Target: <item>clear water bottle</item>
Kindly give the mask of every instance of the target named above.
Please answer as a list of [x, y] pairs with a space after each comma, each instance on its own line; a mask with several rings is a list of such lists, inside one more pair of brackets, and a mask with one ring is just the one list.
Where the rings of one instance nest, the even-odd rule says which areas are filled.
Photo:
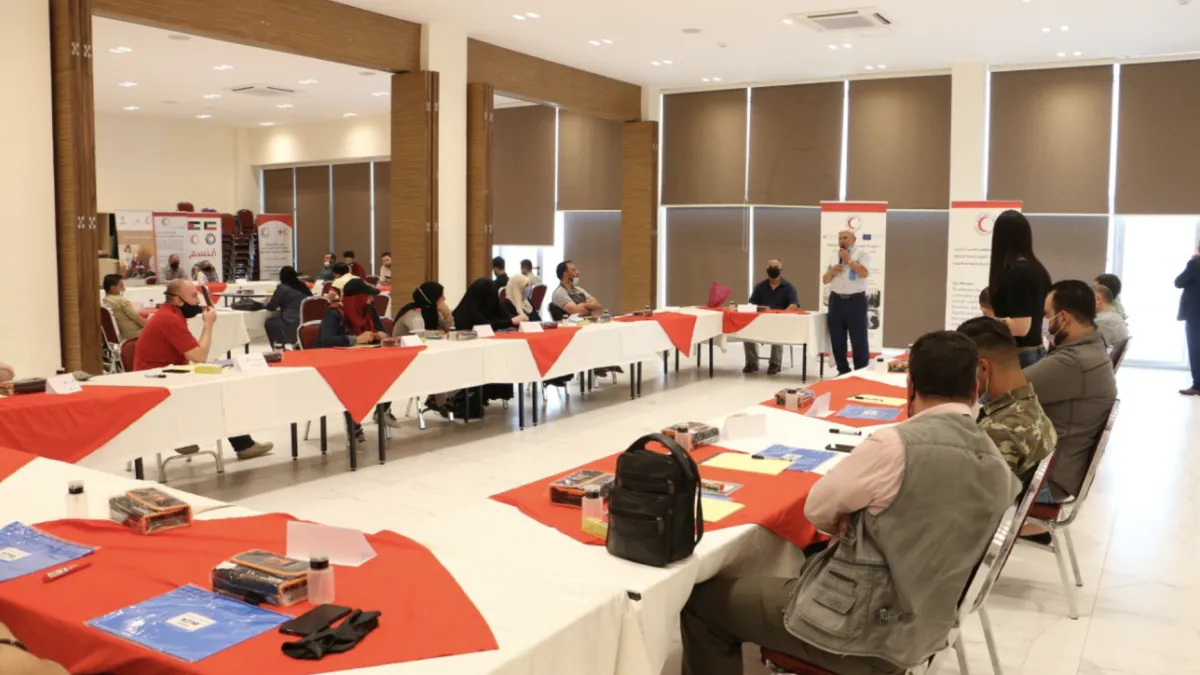
[[785, 409], [789, 411], [797, 411], [799, 408], [799, 392], [795, 389], [789, 389], [785, 391]]
[[330, 604], [334, 602], [335, 594], [334, 571], [330, 564], [327, 556], [319, 554], [313, 554], [310, 558], [310, 568], [307, 575], [308, 587], [308, 600], [312, 605]]
[[875, 371], [878, 373], [887, 373], [888, 369], [887, 364], [884, 358], [881, 356], [876, 359], [875, 366]]
[[584, 496], [581, 503], [582, 511], [582, 520], [593, 519], [604, 522], [604, 507], [600, 489], [598, 486], [590, 486], [585, 489]]
[[87, 497], [84, 491], [84, 482], [80, 480], [73, 480], [68, 482], [66, 500], [66, 518], [71, 519], [88, 519], [89, 513]]

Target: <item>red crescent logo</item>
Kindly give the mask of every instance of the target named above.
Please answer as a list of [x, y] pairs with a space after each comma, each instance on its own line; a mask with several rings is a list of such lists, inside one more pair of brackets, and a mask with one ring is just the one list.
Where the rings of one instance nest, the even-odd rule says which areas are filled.
[[986, 235], [991, 233], [994, 225], [994, 219], [988, 214], [980, 214], [977, 218], [976, 227], [977, 233], [981, 235]]
[[849, 216], [846, 223], [848, 229], [852, 231], [857, 231], [862, 228], [862, 224], [861, 220], [859, 216]]

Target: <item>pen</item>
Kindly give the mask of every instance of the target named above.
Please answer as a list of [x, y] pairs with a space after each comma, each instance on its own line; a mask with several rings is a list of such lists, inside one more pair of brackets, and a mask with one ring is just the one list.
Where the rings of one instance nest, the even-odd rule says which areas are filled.
[[851, 431], [838, 429], [836, 428], [831, 428], [828, 432], [835, 434], [848, 435], [852, 435], [861, 436], [863, 431], [859, 430]]
[[44, 583], [50, 582], [84, 569], [90, 567], [91, 562], [85, 562], [59, 568], [51, 571], [46, 574], [43, 579]]

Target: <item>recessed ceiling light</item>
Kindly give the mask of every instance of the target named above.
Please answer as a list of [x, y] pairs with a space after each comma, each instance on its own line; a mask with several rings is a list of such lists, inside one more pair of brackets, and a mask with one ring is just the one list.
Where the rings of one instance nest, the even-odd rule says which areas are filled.
[[1062, 51], [1056, 53], [1059, 58], [1064, 58], [1067, 56], [1066, 52], [1060, 52]]
[[358, 73], [362, 76], [368, 77], [372, 77], [378, 74], [374, 71], [361, 71]]
[[1082, 52], [1080, 51], [1074, 51], [1073, 54], [1073, 56], [1078, 57], [1082, 56]]
[[273, 122], [260, 122], [259, 125], [265, 127], [270, 127], [275, 125], [275, 123]]
[[602, 42], [607, 45], [611, 45], [614, 44], [614, 41], [610, 39], [602, 39]]
[[222, 95], [221, 94], [217, 94], [213, 93], [215, 94], [207, 94], [203, 95], [204, 100], [205, 99], [218, 99], [222, 97]]
[[654, 66], [660, 66], [663, 64], [659, 61], [655, 61], [657, 60], [649, 62]]
[[129, 53], [133, 52], [133, 49], [128, 47], [121, 46], [119, 47], [109, 49], [110, 53], [122, 54]]
[[1051, 28], [1049, 27], [1044, 27], [1041, 29], [1043, 33], [1049, 33], [1051, 32]]
[[373, 92], [371, 95], [375, 97], [384, 97], [389, 95], [389, 92], [385, 91], [380, 91], [376, 92]]
[[722, 78], [718, 77], [714, 77], [711, 79], [715, 82], [719, 82], [722, 81]]
[[124, 82], [118, 83], [118, 86], [126, 88], [136, 87], [138, 83], [131, 81], [126, 81]]
[[880, 64], [876, 66], [876, 68], [882, 70], [886, 70], [887, 68], [887, 66], [883, 64]]
[[140, 109], [139, 106], [129, 105], [131, 106], [125, 106], [124, 105], [123, 110], [128, 111], [136, 111]]
[[294, 107], [294, 105], [292, 104], [285, 103], [281, 104], [277, 104], [276, 107], [279, 109], [290, 109]]
[[782, 22], [787, 25], [792, 25], [794, 24], [794, 20], [790, 18], [786, 18], [782, 19]]
[[662, 61], [663, 65], [671, 65], [674, 63], [670, 60], [664, 60]]
[[702, 29], [696, 28], [685, 28], [680, 30], [682, 33], [691, 35], [698, 34], [702, 33]]
[[536, 19], [540, 18], [540, 14], [533, 12], [527, 12], [526, 11], [525, 16], [532, 19]]
[[524, 21], [526, 18], [524, 15], [520, 14], [516, 14], [512, 15], [513, 18], [520, 21]]
[[178, 103], [178, 101], [174, 100], [163, 100], [162, 103], [168, 105], [174, 105]]
[[589, 40], [589, 44], [593, 46], [601, 46], [601, 42], [597, 40]]
[[297, 83], [304, 85], [312, 84], [316, 84], [318, 81], [315, 79], [303, 79], [305, 80], [301, 80]]
[[1066, 32], [1069, 31], [1069, 26], [1065, 25], [1061, 25], [1058, 29], [1062, 32]]
[[831, 44], [827, 46], [830, 48], [828, 49], [835, 50], [839, 49], [838, 45], [834, 44]]
[[195, 116], [198, 119], [210, 119], [212, 116], [208, 114], [200, 114]]
[[214, 66], [213, 70], [224, 71], [232, 70], [234, 66], [226, 65], [222, 65]]
[[191, 36], [183, 34], [171, 34], [167, 36], [169, 39], [177, 41], [187, 41], [191, 39]]
[[865, 68], [865, 69], [869, 71], [874, 70], [874, 66], [870, 65], [866, 65]]
[[711, 81], [710, 78], [706, 77], [702, 78], [702, 82], [703, 82], [707, 83]]
[[849, 43], [843, 43], [841, 46], [846, 49], [849, 49], [853, 47], [853, 45]]
[[356, 113], [350, 112], [346, 112], [348, 113], [343, 113], [342, 117], [347, 118], [356, 117]]

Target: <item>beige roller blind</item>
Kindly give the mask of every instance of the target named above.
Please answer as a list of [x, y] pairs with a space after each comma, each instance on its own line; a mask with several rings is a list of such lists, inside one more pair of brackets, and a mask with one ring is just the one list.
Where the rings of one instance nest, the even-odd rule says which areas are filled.
[[299, 167], [295, 169], [296, 191], [296, 228], [297, 248], [296, 257], [299, 270], [314, 276], [321, 269], [324, 253], [329, 252], [331, 241], [331, 166]]
[[925, 333], [942, 328], [945, 320], [949, 215], [945, 210], [932, 211], [889, 211], [887, 224], [886, 279], [884, 294], [884, 326], [883, 345], [892, 348], [903, 348]]
[[747, 258], [750, 209], [741, 207], [668, 208], [666, 219], [666, 254], [667, 304], [674, 306], [704, 305], [707, 301], [710, 285], [714, 281], [730, 287], [733, 301], [745, 303], [749, 296]]
[[334, 250], [340, 257], [345, 250], [353, 250], [357, 260], [362, 263], [368, 274], [372, 274], [373, 266], [371, 243], [371, 181], [370, 162], [366, 163], [342, 164], [332, 166], [333, 204], [333, 229]]
[[[615, 313], [619, 302], [621, 283], [620, 274], [621, 244], [621, 211], [591, 211], [587, 212], [568, 212], [564, 214], [564, 259], [572, 260], [580, 271], [580, 284], [606, 307]], [[551, 293], [558, 284], [551, 282], [548, 286]]]
[[818, 206], [822, 200], [838, 200], [839, 192], [844, 96], [844, 82], [754, 88], [751, 93], [751, 116], [748, 199], [752, 204]]
[[603, 210], [619, 210], [621, 206], [621, 161], [622, 123], [561, 109], [559, 114], [558, 197], [557, 209], [562, 211]]
[[[1109, 217], [1102, 215], [1077, 216], [1029, 215], [1035, 254], [1047, 269], [1053, 281], [1076, 279], [1090, 283], [1098, 275], [1106, 271]], [[889, 228], [889, 247], [891, 233]]]
[[820, 266], [820, 228], [821, 216], [819, 208], [797, 208], [755, 207], [753, 211], [754, 227], [753, 245], [754, 253], [752, 276], [757, 281], [764, 279], [768, 260], [778, 258], [784, 266], [782, 276], [796, 286], [800, 307], [815, 311], [820, 308], [820, 285], [815, 272]]
[[389, 251], [391, 247], [391, 221], [390, 198], [391, 162], [374, 162], [374, 259], [377, 266], [383, 253]]
[[743, 204], [745, 200], [747, 97], [747, 89], [675, 94], [663, 96], [661, 201], [663, 205], [717, 204]]
[[294, 215], [295, 209], [295, 198], [294, 169], [290, 167], [281, 169], [266, 169], [262, 171], [263, 213], [275, 214]]
[[850, 85], [847, 160], [847, 200], [887, 201], [890, 209], [947, 209], [949, 202], [951, 114], [951, 76], [928, 76], [851, 81]]
[[493, 245], [550, 246], [554, 245], [555, 195], [555, 109], [547, 106], [522, 106], [495, 110], [491, 172], [492, 178]]
[[1176, 61], [1121, 66], [1115, 212], [1125, 214], [1200, 214], [1200, 61]]
[[991, 87], [988, 198], [1023, 200], [1025, 213], [1107, 213], [1111, 132], [1113, 70], [1111, 66], [1086, 67], [992, 73]]

